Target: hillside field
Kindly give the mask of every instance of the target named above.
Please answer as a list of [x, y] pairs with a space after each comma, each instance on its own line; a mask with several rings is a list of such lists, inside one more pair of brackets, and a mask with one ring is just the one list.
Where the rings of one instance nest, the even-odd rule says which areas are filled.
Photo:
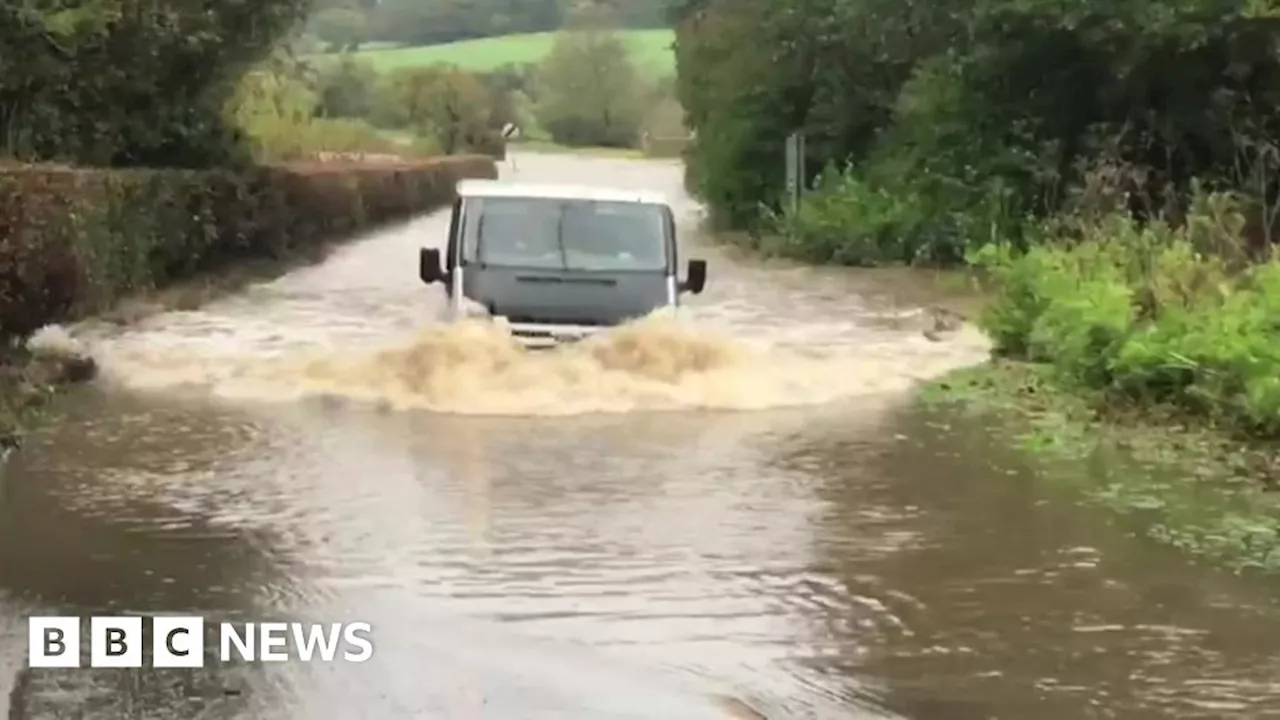
[[[508, 63], [537, 63], [549, 51], [554, 40], [554, 33], [535, 33], [488, 38], [431, 46], [362, 50], [354, 54], [359, 59], [370, 62], [380, 71], [442, 63], [449, 63], [469, 70], [486, 71]], [[673, 31], [664, 29], [619, 31], [631, 47], [636, 64], [654, 77], [674, 74]], [[337, 55], [313, 55], [310, 59], [322, 61]]]

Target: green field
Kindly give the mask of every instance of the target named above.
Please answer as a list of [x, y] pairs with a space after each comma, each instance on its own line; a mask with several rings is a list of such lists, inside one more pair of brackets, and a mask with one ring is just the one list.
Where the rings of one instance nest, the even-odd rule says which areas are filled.
[[[537, 63], [548, 52], [554, 40], [554, 33], [535, 33], [488, 38], [433, 46], [365, 50], [355, 53], [355, 57], [372, 63], [377, 69], [381, 71], [443, 63], [449, 63], [469, 70], [486, 71], [508, 63]], [[633, 56], [638, 65], [654, 77], [674, 74], [673, 32], [669, 30], [633, 30], [620, 32], [632, 49]], [[318, 55], [311, 58], [318, 59], [334, 56]]]

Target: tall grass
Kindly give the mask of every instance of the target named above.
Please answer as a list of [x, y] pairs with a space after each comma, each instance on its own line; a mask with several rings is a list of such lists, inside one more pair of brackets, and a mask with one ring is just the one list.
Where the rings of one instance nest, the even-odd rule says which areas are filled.
[[1045, 364], [1065, 383], [1097, 392], [1110, 404], [1123, 403], [1147, 408], [1166, 407], [1248, 436], [1280, 439], [1280, 259], [1271, 247], [1250, 248], [1245, 232], [1252, 205], [1239, 195], [1199, 192], [1184, 217], [1139, 221], [1126, 212], [1080, 213], [1059, 218], [1035, 229], [1028, 252], [1017, 252], [1006, 244], [989, 244], [970, 254], [970, 262], [987, 271], [997, 294], [981, 321], [1002, 355]]

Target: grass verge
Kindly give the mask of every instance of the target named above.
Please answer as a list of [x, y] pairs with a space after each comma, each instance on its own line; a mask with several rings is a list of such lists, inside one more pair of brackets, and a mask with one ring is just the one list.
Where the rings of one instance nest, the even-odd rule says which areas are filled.
[[1097, 397], [1063, 386], [1045, 365], [996, 359], [986, 365], [957, 372], [925, 386], [921, 401], [933, 405], [946, 405], [990, 419], [1005, 437], [1035, 458], [1049, 478], [1074, 484], [1090, 501], [1132, 518], [1134, 531], [1197, 557], [1235, 570], [1280, 571], [1280, 462], [1275, 444], [1241, 440], [1174, 411], [1104, 407]]

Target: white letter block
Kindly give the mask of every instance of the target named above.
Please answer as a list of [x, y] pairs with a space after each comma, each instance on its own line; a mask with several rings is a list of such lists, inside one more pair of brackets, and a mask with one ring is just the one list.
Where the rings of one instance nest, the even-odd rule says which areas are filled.
[[159, 668], [196, 668], [204, 666], [204, 622], [202, 617], [157, 616], [153, 618], [152, 624], [153, 642], [153, 666]]
[[142, 668], [143, 617], [92, 617], [90, 625], [90, 667], [101, 668]]
[[28, 619], [29, 637], [29, 668], [80, 668], [80, 620], [76, 617], [33, 616]]

